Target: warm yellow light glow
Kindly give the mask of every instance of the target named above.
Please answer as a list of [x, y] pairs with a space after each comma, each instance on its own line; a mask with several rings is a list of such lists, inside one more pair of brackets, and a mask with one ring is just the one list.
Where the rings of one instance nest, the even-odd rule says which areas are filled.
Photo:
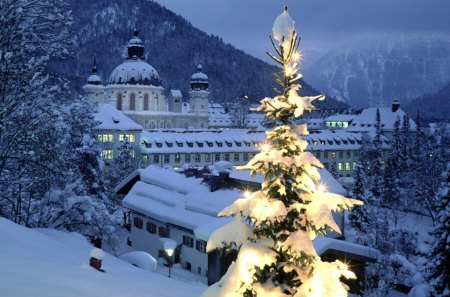
[[264, 198], [263, 196], [262, 201], [263, 206], [267, 207], [268, 203], [268, 200], [265, 196]]
[[267, 154], [269, 153], [267, 152], [269, 152], [271, 148], [270, 149], [270, 145], [266, 144], [263, 144], [261, 147], [261, 151]]
[[169, 257], [171, 257], [174, 251], [174, 249], [166, 249], [166, 252]]
[[301, 58], [301, 54], [297, 52], [296, 51], [293, 55], [293, 60], [295, 61], [299, 61]]
[[251, 192], [248, 190], [244, 190], [243, 195], [245, 198], [249, 198], [251, 196]]
[[285, 69], [286, 76], [291, 76], [293, 74], [294, 70], [292, 67], [289, 66], [288, 65]]
[[320, 193], [324, 193], [328, 190], [327, 189], [326, 185], [321, 183], [321, 184], [318, 185], [317, 189]]
[[340, 268], [343, 270], [349, 270], [349, 268], [347, 264], [343, 263], [340, 265]]

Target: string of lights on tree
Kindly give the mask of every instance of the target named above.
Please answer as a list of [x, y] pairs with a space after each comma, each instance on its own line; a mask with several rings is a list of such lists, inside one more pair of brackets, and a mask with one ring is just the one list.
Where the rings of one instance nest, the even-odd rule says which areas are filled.
[[307, 297], [322, 296], [347, 296], [347, 286], [340, 281], [341, 276], [348, 278], [356, 277], [342, 261], [328, 262], [322, 261], [316, 252], [312, 240], [318, 236], [324, 236], [327, 231], [341, 232], [332, 215], [333, 211], [344, 211], [361, 202], [327, 192], [325, 185], [321, 184], [318, 169], [324, 167], [311, 153], [305, 150], [308, 144], [303, 138], [308, 134], [307, 124], [296, 125], [296, 121], [305, 113], [314, 109], [313, 102], [317, 100], [323, 100], [325, 96], [300, 96], [298, 92], [302, 85], [296, 84], [302, 76], [299, 72], [299, 64], [301, 57], [298, 47], [300, 41], [286, 7], [282, 14], [276, 18], [273, 28], [273, 35], [270, 39], [275, 50], [275, 54], [269, 54], [282, 68], [281, 74], [275, 73], [275, 81], [282, 87], [276, 90], [279, 95], [273, 98], [265, 98], [255, 110], [265, 114], [265, 120], [275, 124], [274, 128], [266, 132], [267, 142], [261, 145], [261, 151], [246, 165], [237, 169], [249, 170], [253, 176], [259, 174], [265, 177], [260, 190], [253, 192], [244, 192], [242, 197], [219, 213], [220, 216], [234, 216], [233, 221], [217, 230], [208, 241], [207, 252], [225, 247], [239, 249], [237, 258], [220, 281], [208, 289], [203, 296], [247, 296], [280, 297], [284, 296]]

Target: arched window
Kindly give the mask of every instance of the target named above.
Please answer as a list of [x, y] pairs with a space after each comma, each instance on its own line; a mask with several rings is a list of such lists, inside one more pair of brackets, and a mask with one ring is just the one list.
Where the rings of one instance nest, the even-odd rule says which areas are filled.
[[143, 109], [145, 110], [149, 110], [149, 96], [148, 94], [144, 94], [144, 100], [143, 105], [144, 103]]
[[130, 110], [136, 110], [136, 95], [133, 93], [131, 93], [130, 96]]
[[118, 110], [122, 110], [122, 94], [120, 93], [118, 93], [117, 98], [117, 108]]

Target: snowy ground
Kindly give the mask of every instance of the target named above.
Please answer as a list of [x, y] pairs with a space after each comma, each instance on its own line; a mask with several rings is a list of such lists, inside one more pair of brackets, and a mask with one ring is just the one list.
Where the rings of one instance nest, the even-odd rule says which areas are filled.
[[[198, 296], [206, 289], [205, 285], [193, 282], [181, 281], [137, 268], [119, 259], [107, 254], [103, 262], [104, 273], [94, 270], [88, 266], [89, 254], [92, 248], [81, 235], [46, 229], [37, 230], [24, 228], [0, 217], [0, 295], [10, 297], [22, 297], [26, 296], [41, 297], [101, 297], [107, 296], [150, 297]], [[175, 268], [175, 278], [187, 279], [182, 272], [178, 273]]]

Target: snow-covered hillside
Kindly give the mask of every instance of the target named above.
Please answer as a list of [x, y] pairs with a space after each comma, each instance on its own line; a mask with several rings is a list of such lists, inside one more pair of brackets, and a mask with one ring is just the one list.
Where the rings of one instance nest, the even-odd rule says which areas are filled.
[[68, 233], [47, 229], [29, 229], [15, 224], [3, 218], [0, 218], [0, 296], [15, 297], [31, 296], [36, 297], [102, 297], [106, 296], [163, 297], [185, 296], [190, 297], [199, 296], [206, 287], [200, 284], [182, 282], [137, 268], [108, 254], [103, 261], [104, 274], [88, 266], [90, 252], [92, 248], [81, 235], [74, 233]]
[[450, 39], [438, 37], [421, 38], [417, 37], [387, 37], [366, 40], [330, 51], [320, 59], [304, 68], [304, 74], [308, 81], [314, 88], [319, 89], [333, 96], [337, 99], [359, 107], [378, 106], [385, 104], [390, 104], [394, 98], [398, 98], [402, 104], [406, 104], [412, 99], [425, 94], [435, 92], [450, 80]]

